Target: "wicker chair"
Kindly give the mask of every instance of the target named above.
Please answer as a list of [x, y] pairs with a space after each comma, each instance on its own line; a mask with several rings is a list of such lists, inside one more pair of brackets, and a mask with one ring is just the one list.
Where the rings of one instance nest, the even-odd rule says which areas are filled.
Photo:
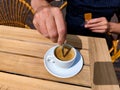
[[[119, 50], [118, 45], [120, 41], [119, 38], [120, 40], [120, 35], [118, 35], [117, 38], [112, 40], [112, 44], [113, 44], [111, 49], [109, 51], [111, 55], [112, 62], [114, 62], [118, 59], [120, 58], [120, 48]], [[112, 35], [111, 37], [113, 38]]]
[[27, 23], [30, 23], [31, 22], [32, 24], [32, 17], [31, 20], [29, 16], [33, 16], [33, 14], [34, 12], [32, 8], [26, 0], [0, 0], [0, 25], [4, 25], [13, 26], [27, 28], [31, 28], [31, 26]]

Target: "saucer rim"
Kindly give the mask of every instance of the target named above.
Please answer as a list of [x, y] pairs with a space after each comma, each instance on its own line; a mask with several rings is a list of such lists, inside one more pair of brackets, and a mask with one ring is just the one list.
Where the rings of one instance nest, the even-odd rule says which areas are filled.
[[[49, 68], [47, 64], [45, 63], [47, 62], [45, 58], [46, 58], [47, 54], [50, 53], [50, 49], [51, 51], [52, 52], [55, 47], [58, 47], [56, 46], [55, 46], [51, 48], [45, 53], [44, 58], [44, 65], [47, 71], [54, 76], [60, 78], [69, 78], [74, 76], [80, 72], [82, 70], [83, 66], [84, 63], [83, 58], [79, 51], [77, 49], [77, 55], [79, 53], [81, 57], [77, 64], [74, 65], [78, 65], [79, 64], [80, 66], [81, 67], [76, 70], [78, 72], [76, 72], [73, 74], [68, 76], [64, 76], [64, 77], [60, 75], [56, 74], [51, 70]], [[73, 69], [75, 67], [70, 67]], [[66, 67], [65, 69], [67, 69]], [[68, 69], [70, 69], [69, 67]], [[80, 65], [81, 64], [83, 65]], [[57, 67], [57, 66], [56, 65], [56, 67]], [[61, 69], [62, 69], [62, 68], [61, 67]], [[78, 69], [79, 69], [80, 70], [78, 70]]]

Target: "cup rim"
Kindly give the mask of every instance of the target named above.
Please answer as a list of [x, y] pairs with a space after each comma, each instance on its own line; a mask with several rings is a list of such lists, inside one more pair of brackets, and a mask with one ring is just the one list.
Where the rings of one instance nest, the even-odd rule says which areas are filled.
[[57, 48], [61, 45], [57, 45], [53, 51], [53, 55], [57, 61], [61, 62], [66, 63], [73, 61], [74, 61], [75, 57], [76, 59], [77, 53], [74, 47], [72, 46], [68, 44], [65, 45], [69, 45], [71, 47], [72, 47], [73, 51], [74, 49], [74, 54], [75, 54], [73, 58], [69, 60], [65, 60], [65, 61], [59, 59], [55, 56], [55, 52], [56, 48]]

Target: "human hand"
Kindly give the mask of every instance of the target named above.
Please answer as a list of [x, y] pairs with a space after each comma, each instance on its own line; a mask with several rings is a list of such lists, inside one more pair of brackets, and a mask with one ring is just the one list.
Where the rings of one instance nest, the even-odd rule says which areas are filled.
[[103, 33], [108, 32], [109, 26], [107, 19], [105, 17], [101, 17], [99, 18], [95, 18], [90, 20], [86, 22], [85, 27], [86, 28], [87, 28], [93, 32]]
[[48, 6], [41, 6], [43, 7], [39, 7], [36, 11], [36, 12], [34, 16], [33, 23], [35, 27], [41, 34], [47, 38], [51, 39], [53, 42], [57, 42], [59, 44], [63, 44], [66, 38], [66, 28], [62, 13], [60, 9], [56, 7]]

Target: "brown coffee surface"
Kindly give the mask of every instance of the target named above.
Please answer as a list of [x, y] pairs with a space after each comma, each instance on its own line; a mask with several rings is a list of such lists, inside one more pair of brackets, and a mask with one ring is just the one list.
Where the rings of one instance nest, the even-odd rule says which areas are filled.
[[62, 46], [60, 46], [56, 48], [55, 51], [55, 56], [60, 60], [65, 61], [72, 60], [70, 59], [74, 58], [75, 53], [74, 52], [73, 48], [69, 49], [68, 48], [64, 48], [64, 54], [66, 55], [63, 55], [62, 48]]

